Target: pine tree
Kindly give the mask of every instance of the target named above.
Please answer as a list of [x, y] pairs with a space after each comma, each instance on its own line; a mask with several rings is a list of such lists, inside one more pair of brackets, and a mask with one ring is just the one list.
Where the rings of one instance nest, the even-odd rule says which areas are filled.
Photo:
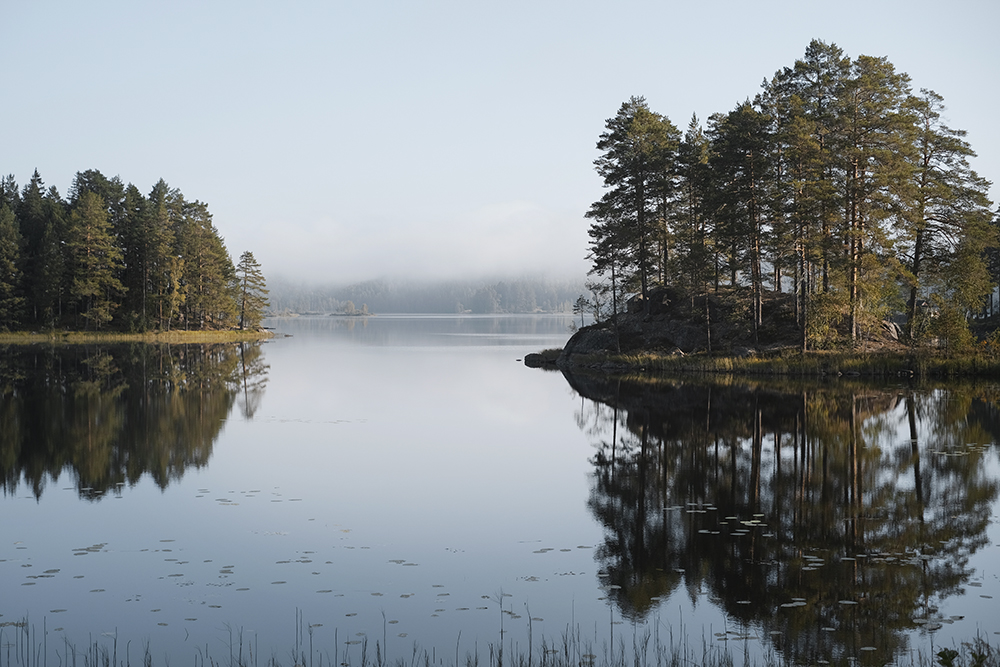
[[617, 248], [607, 248], [605, 255], [627, 256], [636, 269], [641, 296], [646, 300], [650, 281], [663, 264], [663, 257], [658, 248], [666, 246], [666, 209], [674, 195], [676, 154], [681, 134], [667, 118], [650, 110], [644, 98], [633, 97], [621, 106], [616, 116], [607, 120], [605, 132], [601, 134], [596, 147], [604, 153], [595, 162], [595, 167], [609, 192], [592, 207], [590, 216], [598, 221], [601, 226], [592, 229], [592, 246], [603, 248], [608, 242]]
[[711, 205], [721, 233], [720, 237], [729, 248], [731, 283], [737, 285], [739, 268], [744, 268], [749, 275], [753, 298], [752, 321], [755, 333], [761, 322], [761, 308], [763, 285], [763, 237], [770, 195], [768, 191], [771, 181], [770, 138], [768, 130], [769, 120], [747, 101], [725, 116], [716, 114], [710, 127], [711, 153], [708, 164], [714, 188]]
[[185, 203], [180, 223], [177, 228], [177, 253], [181, 262], [181, 281], [177, 288], [183, 295], [181, 310], [186, 327], [207, 328], [223, 328], [232, 325], [236, 320], [237, 311], [236, 298], [236, 273], [223, 241], [212, 223], [212, 217], [205, 203], [196, 201]]
[[112, 236], [105, 205], [101, 197], [93, 192], [87, 191], [81, 194], [76, 206], [71, 213], [67, 237], [69, 294], [76, 312], [85, 319], [87, 328], [92, 324], [99, 329], [110, 321], [124, 290], [118, 278], [122, 254]]
[[236, 273], [239, 284], [238, 306], [239, 310], [239, 328], [243, 330], [248, 328], [253, 329], [258, 327], [264, 315], [264, 309], [270, 306], [266, 297], [268, 292], [260, 266], [250, 251], [245, 251], [241, 256], [236, 268]]
[[892, 277], [883, 273], [893, 257], [891, 240], [887, 226], [898, 209], [911, 175], [913, 150], [912, 135], [913, 117], [905, 105], [910, 91], [908, 75], [898, 72], [885, 57], [859, 56], [852, 65], [851, 77], [844, 88], [839, 102], [844, 128], [844, 143], [840, 158], [844, 176], [843, 185], [844, 211], [841, 235], [846, 251], [846, 288], [849, 307], [849, 333], [852, 343], [857, 341], [863, 324], [882, 319], [886, 306], [883, 298], [890, 293], [883, 286]]
[[907, 268], [906, 277], [909, 284], [906, 335], [913, 340], [917, 334], [918, 300], [950, 301], [962, 311], [978, 310], [990, 288], [987, 250], [997, 245], [988, 196], [989, 183], [971, 170], [968, 160], [976, 155], [965, 139], [966, 132], [947, 127], [940, 116], [944, 110], [943, 98], [932, 91], [922, 90], [920, 96], [910, 99], [910, 107], [915, 115], [915, 152], [907, 211], [900, 217], [901, 259]]
[[20, 293], [22, 281], [20, 271], [21, 249], [21, 239], [16, 226], [15, 216], [5, 201], [0, 200], [0, 330], [14, 329], [20, 324], [23, 306], [23, 298]]

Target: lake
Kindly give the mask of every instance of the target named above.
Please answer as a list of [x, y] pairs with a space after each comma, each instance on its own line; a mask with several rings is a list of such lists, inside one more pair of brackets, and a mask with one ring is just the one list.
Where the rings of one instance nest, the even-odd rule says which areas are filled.
[[381, 316], [369, 318], [313, 317], [269, 320], [279, 336], [261, 345], [8, 347], [0, 358], [0, 470], [3, 487], [0, 552], [0, 665], [66, 664], [76, 660], [189, 664], [343, 664], [424, 659], [440, 665], [517, 658], [590, 664], [656, 659], [658, 649], [751, 662], [777, 656], [796, 662], [856, 659], [877, 665], [983, 637], [996, 645], [1000, 631], [1000, 486], [998, 385], [985, 383], [942, 385], [866, 384], [840, 377], [817, 383], [692, 380], [616, 380], [527, 369], [520, 360], [528, 353], [562, 345], [570, 335], [571, 316]]

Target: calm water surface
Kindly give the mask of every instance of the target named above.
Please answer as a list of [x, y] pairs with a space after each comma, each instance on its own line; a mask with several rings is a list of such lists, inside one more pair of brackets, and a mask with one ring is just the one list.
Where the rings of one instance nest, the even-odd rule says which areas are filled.
[[738, 661], [779, 652], [800, 662], [856, 656], [872, 664], [981, 636], [997, 643], [1000, 560], [997, 386], [873, 387], [838, 381], [814, 387], [611, 382], [528, 369], [519, 361], [525, 354], [566, 342], [569, 316], [451, 317], [381, 316], [369, 319], [303, 318], [270, 321], [283, 336], [259, 346], [9, 348], [3, 352], [0, 451], [0, 624], [0, 647], [15, 665], [24, 640], [52, 664], [96, 643], [137, 659], [146, 645], [157, 664], [210, 657], [223, 662], [241, 649], [290, 665], [293, 651], [343, 663], [374, 657], [376, 642], [391, 660], [411, 657], [415, 643], [445, 664], [478, 652], [484, 663], [502, 636], [507, 651], [526, 654], [571, 633], [580, 650], [600, 655], [644, 641], [731, 651]]

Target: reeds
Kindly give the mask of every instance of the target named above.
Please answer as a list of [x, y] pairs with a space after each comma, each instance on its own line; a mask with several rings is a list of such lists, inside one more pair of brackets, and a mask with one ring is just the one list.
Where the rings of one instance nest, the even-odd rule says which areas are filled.
[[[542, 637], [537, 645], [523, 647], [514, 639], [487, 644], [481, 649], [478, 642], [462, 656], [460, 633], [453, 657], [422, 648], [415, 641], [406, 656], [389, 658], [384, 639], [371, 650], [367, 637], [355, 646], [339, 647], [339, 633], [335, 632], [333, 649], [314, 646], [312, 626], [306, 624], [297, 609], [294, 647], [288, 654], [263, 657], [256, 642], [244, 636], [243, 630], [228, 627], [228, 656], [211, 654], [208, 646], [191, 648], [189, 664], [182, 655], [164, 655], [162, 665], [191, 664], [195, 667], [415, 667], [735, 667], [761, 667], [773, 665], [812, 664], [856, 665], [861, 663], [913, 667], [1000, 667], [1000, 650], [979, 636], [954, 648], [937, 647], [932, 654], [911, 651], [899, 656], [879, 659], [876, 663], [849, 655], [813, 657], [802, 663], [793, 662], [769, 645], [747, 646], [753, 639], [744, 634], [722, 642], [704, 636], [693, 646], [687, 636], [678, 643], [672, 628], [659, 623], [651, 630], [648, 626], [619, 633], [616, 639], [602, 641], [599, 645], [584, 638], [579, 628], [567, 627], [558, 639]], [[82, 649], [65, 640], [50, 647], [45, 625], [40, 636], [26, 618], [20, 621], [0, 623], [0, 667], [132, 667], [133, 663], [147, 667], [156, 664], [148, 641], [134, 655], [129, 641], [122, 647], [116, 635], [100, 640], [91, 637]]]

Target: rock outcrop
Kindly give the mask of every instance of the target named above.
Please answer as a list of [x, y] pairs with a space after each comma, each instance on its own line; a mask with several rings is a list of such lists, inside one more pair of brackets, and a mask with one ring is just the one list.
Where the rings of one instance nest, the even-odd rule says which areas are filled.
[[574, 365], [573, 359], [586, 355], [614, 353], [626, 354], [644, 352], [681, 355], [710, 350], [740, 356], [750, 355], [761, 351], [796, 345], [800, 334], [795, 321], [794, 300], [791, 294], [769, 293], [762, 303], [762, 324], [755, 332], [752, 326], [750, 292], [744, 289], [728, 290], [692, 296], [672, 287], [659, 287], [650, 291], [648, 302], [637, 296], [629, 301], [625, 312], [613, 319], [582, 328], [568, 341], [557, 361], [558, 366], [566, 368]]

